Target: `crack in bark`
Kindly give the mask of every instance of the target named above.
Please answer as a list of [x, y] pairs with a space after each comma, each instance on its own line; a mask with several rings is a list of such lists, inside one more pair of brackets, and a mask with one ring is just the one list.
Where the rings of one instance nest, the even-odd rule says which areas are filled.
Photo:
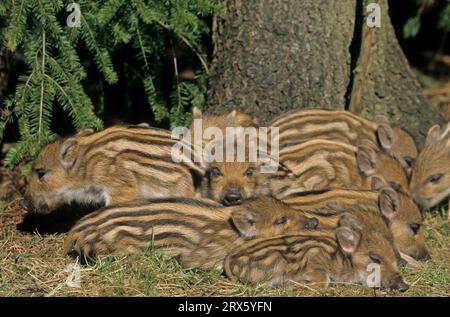
[[353, 85], [350, 98], [350, 102], [347, 109], [352, 112], [356, 114], [361, 114], [361, 102], [363, 93], [363, 89], [368, 75], [369, 66], [371, 58], [372, 52], [372, 47], [374, 43], [375, 34], [373, 29], [369, 29], [365, 32], [361, 50], [360, 62], [355, 71], [353, 78], [354, 85]]
[[371, 29], [365, 24], [366, 6], [374, 0], [354, 0], [328, 1], [306, 0], [299, 1], [283, 0], [262, 1], [258, 0], [226, 0], [227, 13], [218, 20], [214, 41], [215, 46], [208, 87], [205, 113], [218, 114], [237, 109], [257, 118], [263, 126], [275, 117], [293, 109], [306, 108], [329, 108], [350, 110], [369, 120], [380, 114], [388, 117], [392, 125], [403, 128], [412, 134], [420, 147], [430, 126], [443, 122], [437, 111], [428, 104], [424, 98], [398, 42], [388, 13], [388, 0], [377, 0], [381, 10], [381, 28]]
[[348, 110], [350, 106], [351, 99], [354, 82], [355, 74], [354, 72], [358, 64], [358, 60], [361, 52], [361, 47], [363, 39], [364, 8], [363, 1], [357, 0], [355, 8], [355, 18], [353, 36], [349, 46], [350, 64], [349, 82], [346, 89], [345, 98], [346, 102], [345, 109]]

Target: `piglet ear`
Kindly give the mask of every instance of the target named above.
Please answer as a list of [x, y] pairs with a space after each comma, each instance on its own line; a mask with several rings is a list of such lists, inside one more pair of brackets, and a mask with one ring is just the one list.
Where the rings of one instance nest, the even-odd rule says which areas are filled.
[[450, 138], [450, 120], [446, 125], [444, 130], [441, 136], [442, 139], [446, 138]]
[[263, 151], [259, 151], [258, 161], [258, 165], [260, 172], [265, 173], [269, 173], [275, 177], [294, 177], [294, 173], [290, 170], [288, 166], [279, 161], [278, 157], [269, 154]]
[[258, 233], [257, 222], [261, 216], [259, 214], [251, 210], [246, 209], [240, 206], [231, 213], [231, 220], [233, 224], [241, 236], [245, 238], [250, 238], [256, 236]]
[[358, 220], [356, 216], [348, 212], [344, 212], [339, 220], [338, 225], [341, 226], [351, 228], [351, 229], [356, 231], [361, 232], [364, 230], [364, 225], [360, 222], [362, 221]]
[[429, 129], [425, 143], [425, 146], [427, 146], [434, 143], [439, 139], [441, 132], [440, 126], [439, 125], [435, 125]]
[[73, 167], [74, 163], [75, 163], [78, 152], [79, 145], [77, 140], [73, 138], [68, 138], [70, 139], [65, 140], [61, 146], [60, 151], [60, 156], [63, 167], [67, 170]]
[[387, 186], [387, 184], [381, 177], [377, 176], [373, 176], [370, 178], [371, 184], [371, 189], [375, 191], [379, 191], [382, 188], [386, 186]]
[[379, 207], [381, 212], [386, 218], [390, 220], [393, 219], [396, 215], [399, 208], [399, 206], [400, 202], [398, 193], [393, 189], [389, 187], [385, 187], [380, 190], [379, 199]]
[[80, 136], [84, 136], [92, 134], [95, 132], [94, 129], [88, 128], [81, 130], [75, 135]]
[[338, 227], [336, 230], [336, 237], [341, 248], [346, 254], [353, 254], [356, 250], [359, 244], [360, 239], [360, 235], [358, 233], [347, 227]]
[[356, 158], [358, 167], [361, 172], [367, 177], [374, 175], [377, 164], [376, 151], [371, 148], [364, 146], [359, 146], [357, 152]]
[[237, 114], [237, 110], [234, 110], [230, 112], [227, 116], [230, 120], [231, 119], [235, 118]]
[[199, 108], [195, 106], [195, 107], [192, 108], [192, 118], [194, 119], [198, 119], [202, 118], [202, 112]]
[[379, 143], [384, 150], [388, 152], [390, 151], [395, 140], [395, 134], [393, 130], [390, 125], [384, 123], [379, 125], [376, 131], [377, 136]]

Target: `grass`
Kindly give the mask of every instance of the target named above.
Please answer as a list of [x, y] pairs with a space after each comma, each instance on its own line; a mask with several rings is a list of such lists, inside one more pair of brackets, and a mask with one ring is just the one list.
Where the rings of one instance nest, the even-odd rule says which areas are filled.
[[443, 207], [426, 215], [427, 233], [427, 243], [433, 260], [424, 264], [418, 269], [402, 268], [405, 281], [412, 286], [406, 293], [390, 292], [365, 288], [357, 285], [344, 286], [342, 285], [327, 289], [315, 289], [306, 285], [298, 285], [282, 288], [265, 288], [234, 284], [224, 277], [221, 271], [205, 272], [183, 269], [177, 261], [165, 255], [160, 251], [146, 250], [141, 253], [121, 258], [107, 257], [100, 258], [95, 264], [82, 265], [81, 270], [81, 288], [67, 287], [66, 280], [69, 274], [66, 268], [68, 264], [75, 263], [77, 259], [64, 255], [62, 247], [65, 234], [45, 234], [20, 232], [15, 228], [22, 218], [17, 199], [10, 202], [0, 202], [0, 296], [450, 296], [450, 225], [446, 213], [447, 209]]

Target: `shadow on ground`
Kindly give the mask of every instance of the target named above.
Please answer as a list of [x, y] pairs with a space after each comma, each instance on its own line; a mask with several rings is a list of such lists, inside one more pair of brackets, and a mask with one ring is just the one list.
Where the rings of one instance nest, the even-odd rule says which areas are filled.
[[25, 214], [21, 223], [18, 223], [16, 227], [19, 231], [29, 233], [39, 232], [41, 234], [58, 234], [67, 232], [77, 221], [85, 215], [94, 211], [95, 210], [100, 208], [102, 206], [96, 205], [83, 206], [79, 205], [66, 205], [48, 214], [43, 214], [29, 213]]

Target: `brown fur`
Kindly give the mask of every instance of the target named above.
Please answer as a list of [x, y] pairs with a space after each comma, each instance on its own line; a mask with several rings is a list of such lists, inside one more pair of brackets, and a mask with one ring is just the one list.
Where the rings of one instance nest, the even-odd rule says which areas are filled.
[[70, 138], [60, 140], [46, 146], [39, 154], [33, 166], [33, 173], [27, 188], [25, 197], [35, 212], [46, 213], [53, 210], [63, 204], [72, 202], [83, 203], [105, 203], [106, 205], [126, 202], [138, 199], [177, 195], [189, 197], [195, 195], [194, 180], [195, 175], [201, 178], [204, 172], [200, 165], [194, 163], [187, 157], [185, 162], [177, 163], [172, 160], [171, 152], [172, 146], [179, 140], [173, 139], [168, 131], [138, 126], [114, 126], [100, 132], [84, 131]]
[[[192, 119], [203, 119], [203, 128], [212, 127], [217, 127], [224, 130], [228, 127], [257, 127], [258, 123], [257, 119], [250, 116], [242, 112], [236, 110], [220, 115], [204, 115], [200, 109], [195, 106], [192, 111]], [[192, 124], [190, 128], [192, 130]]]
[[[319, 139], [309, 141], [299, 144], [286, 147], [280, 151], [280, 162], [294, 173], [295, 179], [290, 188], [284, 195], [291, 192], [315, 190], [333, 187], [342, 187], [352, 189], [371, 189], [372, 185], [372, 178], [375, 176], [381, 178], [385, 183], [394, 184], [406, 192], [408, 189], [408, 182], [406, 174], [400, 162], [391, 156], [374, 150], [366, 146], [356, 147], [350, 145], [337, 142]], [[283, 193], [281, 193], [277, 196], [282, 197]]]
[[442, 201], [450, 195], [450, 122], [442, 131], [439, 126], [434, 126], [429, 130], [425, 146], [419, 155], [412, 173], [410, 185], [410, 191], [414, 200], [424, 209], [433, 207]]
[[236, 281], [254, 284], [263, 284], [271, 286], [284, 285], [291, 282], [310, 283], [321, 287], [325, 287], [331, 284], [348, 283], [357, 283], [365, 285], [369, 272], [367, 271], [368, 265], [376, 260], [380, 259], [381, 287], [391, 289], [399, 289], [406, 290], [407, 286], [400, 277], [393, 245], [381, 235], [366, 235], [367, 231], [363, 229], [363, 225], [348, 215], [343, 215], [340, 221], [340, 226], [334, 230], [318, 230], [268, 238], [260, 238], [246, 242], [227, 257], [224, 266], [227, 276]]
[[[343, 212], [354, 212], [356, 217], [360, 216], [367, 221], [370, 221], [381, 230], [385, 225], [381, 220], [381, 216], [386, 220], [393, 236], [393, 240], [399, 251], [416, 259], [429, 259], [429, 255], [425, 243], [425, 230], [423, 220], [420, 211], [414, 203], [406, 194], [396, 191], [388, 186], [378, 191], [361, 191], [341, 189], [333, 189], [319, 192], [315, 192], [295, 194], [285, 197], [283, 201], [295, 209], [303, 211], [308, 216], [319, 218], [319, 226], [323, 228], [334, 228], [337, 224], [337, 217]], [[341, 212], [336, 212], [336, 206], [340, 206]], [[331, 206], [335, 213], [328, 214]], [[346, 206], [357, 207], [353, 209], [347, 209]], [[364, 215], [364, 213], [369, 213], [369, 215]]]
[[[226, 160], [225, 146], [223, 149], [223, 160], [219, 162], [215, 160], [207, 164], [207, 171], [203, 179], [201, 189], [201, 196], [213, 199], [226, 205], [234, 205], [239, 204], [244, 200], [249, 198], [272, 194], [277, 186], [281, 185], [280, 180], [287, 176], [288, 171], [281, 166], [277, 172], [269, 174], [267, 173], [261, 173], [261, 168], [264, 163], [259, 160], [250, 159], [249, 154], [249, 142], [246, 138], [245, 151], [246, 151], [244, 161], [240, 162], [237, 156], [237, 144], [235, 140], [229, 141], [223, 145], [233, 146], [235, 150], [235, 154], [231, 161]], [[193, 119], [203, 119], [202, 126], [203, 130], [212, 127], [220, 128], [225, 138], [227, 127], [255, 127], [257, 123], [254, 119], [242, 113], [235, 111], [219, 116], [209, 115], [203, 116], [201, 112], [195, 108], [193, 114]], [[193, 134], [193, 127], [191, 124], [190, 130]], [[204, 143], [212, 141], [208, 139]]]
[[212, 162], [209, 166], [202, 182], [202, 189], [201, 193], [203, 197], [207, 197], [213, 199], [226, 205], [234, 205], [239, 204], [246, 199], [267, 195], [271, 195], [280, 191], [287, 186], [289, 175], [289, 171], [280, 167], [276, 173], [261, 173], [261, 163], [243, 162]]
[[271, 121], [270, 126], [274, 126], [279, 127], [280, 139], [280, 148], [293, 144], [301, 143], [309, 140], [318, 139], [323, 139], [345, 143], [350, 145], [357, 146], [364, 144], [368, 145], [374, 149], [382, 150], [395, 156], [403, 163], [407, 171], [410, 171], [413, 163], [417, 156], [417, 148], [411, 136], [405, 131], [399, 128], [391, 128], [387, 119], [383, 118], [377, 118], [376, 121], [371, 121], [355, 115], [347, 111], [337, 110], [313, 109], [306, 109], [304, 110], [296, 110], [282, 115]]
[[307, 228], [314, 229], [317, 225], [317, 219], [308, 219], [283, 203], [269, 197], [262, 197], [257, 199], [246, 201], [243, 205], [226, 208], [210, 200], [179, 198], [142, 201], [127, 205], [107, 207], [83, 218], [70, 230], [65, 242], [65, 252], [72, 250], [87, 256], [109, 253], [121, 255], [138, 251], [150, 246], [163, 248], [167, 254], [178, 257], [184, 266], [206, 269], [221, 268], [224, 259], [230, 250], [246, 240], [255, 237], [267, 237], [288, 232], [294, 232]]
[[395, 138], [391, 153], [400, 160], [404, 159], [403, 160], [406, 164], [406, 170], [408, 171], [408, 175], [410, 175], [413, 167], [418, 156], [418, 152], [416, 144], [414, 140], [410, 134], [401, 128], [395, 127], [393, 129]]

